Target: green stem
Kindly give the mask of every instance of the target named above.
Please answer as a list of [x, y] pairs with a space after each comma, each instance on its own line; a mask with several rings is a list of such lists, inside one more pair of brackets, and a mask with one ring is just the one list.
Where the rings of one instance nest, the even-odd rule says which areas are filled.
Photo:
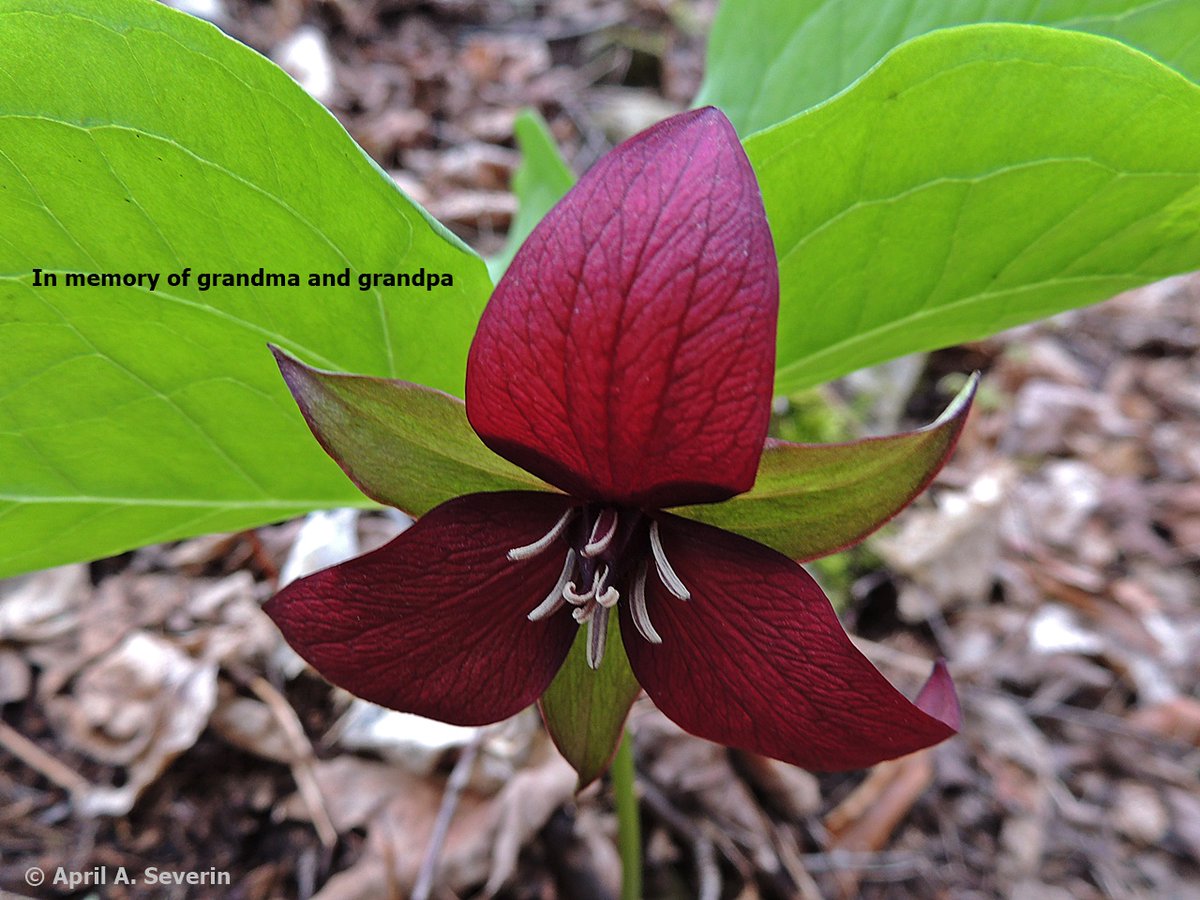
[[631, 741], [627, 730], [622, 739], [612, 764], [611, 773], [618, 824], [618, 848], [622, 864], [622, 877], [621, 900], [642, 900], [642, 872], [640, 822], [635, 786], [635, 773]]

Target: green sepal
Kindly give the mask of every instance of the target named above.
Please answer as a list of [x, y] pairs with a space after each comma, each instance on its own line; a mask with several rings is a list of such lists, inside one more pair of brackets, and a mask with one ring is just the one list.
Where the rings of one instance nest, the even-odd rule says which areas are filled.
[[515, 490], [555, 490], [538, 479], [500, 457], [485, 446], [470, 427], [462, 401], [444, 392], [400, 380], [325, 372], [308, 366], [272, 347], [284, 378], [312, 431], [325, 450], [368, 497], [418, 516], [444, 501], [469, 493]]
[[560, 752], [579, 774], [578, 789], [581, 790], [608, 770], [619, 744], [628, 712], [641, 689], [630, 667], [622, 641], [618, 611], [615, 606], [609, 613], [607, 646], [599, 668], [593, 671], [586, 662], [587, 628], [581, 627], [564, 664], [539, 702], [541, 713], [549, 733]]

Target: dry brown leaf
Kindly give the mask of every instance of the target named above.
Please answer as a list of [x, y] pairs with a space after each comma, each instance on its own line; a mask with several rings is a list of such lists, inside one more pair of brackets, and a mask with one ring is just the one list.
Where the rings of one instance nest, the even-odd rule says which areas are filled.
[[440, 220], [480, 227], [505, 228], [517, 210], [516, 198], [506, 191], [463, 190], [459, 189], [430, 202], [430, 212]]
[[[861, 784], [824, 818], [824, 824], [830, 835], [826, 850], [877, 853], [889, 844], [893, 834], [917, 801], [933, 782], [934, 768], [931, 751], [925, 750], [898, 759], [885, 762], [875, 767]], [[850, 866], [838, 871], [836, 878], [842, 896], [853, 896], [864, 873], [861, 868]]]
[[639, 703], [631, 716], [631, 730], [636, 736], [639, 753], [645, 761], [644, 768], [649, 778], [671, 796], [689, 805], [696, 805], [724, 831], [736, 840], [751, 838], [746, 844], [768, 847], [770, 840], [763, 813], [750, 791], [731, 766], [726, 747], [689, 735], [654, 708]]
[[666, 100], [652, 91], [626, 88], [598, 88], [591, 94], [595, 98], [593, 116], [609, 140], [614, 144], [622, 141], [661, 120], [681, 111], [677, 103]]
[[247, 697], [224, 696], [217, 704], [209, 723], [213, 730], [231, 745], [264, 758], [286, 764], [291, 762], [294, 755], [291, 745], [279, 726], [278, 719], [264, 703]]
[[1122, 781], [1118, 785], [1111, 804], [1111, 821], [1114, 828], [1134, 842], [1143, 846], [1157, 846], [1164, 838], [1170, 825], [1170, 816], [1163, 800], [1158, 791], [1152, 786], [1131, 781]]
[[[399, 767], [346, 756], [316, 764], [315, 773], [337, 832], [364, 826], [369, 834], [367, 848], [357, 864], [331, 878], [316, 896], [323, 899], [353, 900], [379, 897], [381, 885], [393, 885], [399, 896], [406, 896], [416, 880], [442, 800], [442, 780], [417, 776]], [[438, 861], [436, 885], [458, 893], [486, 882], [493, 891], [511, 879], [520, 849], [543, 827], [554, 810], [573, 796], [576, 779], [574, 771], [552, 748], [543, 733], [529, 765], [518, 772], [496, 795], [487, 796], [468, 789], [461, 794]], [[305, 806], [294, 796], [283, 809], [288, 816], [306, 818]]]
[[899, 531], [875, 542], [876, 549], [891, 567], [917, 582], [940, 604], [947, 605], [955, 601], [980, 602], [988, 595], [994, 580], [1000, 548], [1000, 510], [1006, 502], [1018, 473], [1008, 461], [997, 460], [976, 476], [964, 490], [945, 490], [936, 495], [934, 508], [912, 509], [905, 517]]
[[199, 575], [206, 567], [221, 562], [238, 540], [239, 536], [235, 533], [221, 533], [199, 536], [162, 549], [157, 563], [164, 568], [178, 569], [190, 575]]
[[1097, 630], [1115, 638], [1116, 644], [1111, 640], [1104, 642], [1110, 648], [1114, 646], [1152, 655], [1162, 651], [1159, 643], [1138, 618], [1104, 596], [1099, 596], [1058, 579], [1053, 571], [1047, 571], [1047, 565], [1040, 562], [1028, 564], [1026, 570], [1030, 577], [1048, 596], [1060, 601], [1084, 614]]
[[698, 865], [707, 845], [718, 838], [709, 831], [716, 831], [727, 843], [722, 852], [735, 845], [751, 858], [754, 866], [763, 871], [777, 872], [780, 866], [774, 846], [774, 832], [770, 821], [750, 789], [733, 768], [727, 748], [686, 733], [650, 704], [636, 703], [630, 715], [630, 732], [634, 734], [639, 757], [649, 780], [686, 813], [696, 810], [700, 819], [690, 830]]
[[216, 664], [193, 659], [168, 640], [142, 632], [134, 632], [113, 651], [79, 674], [71, 694], [52, 698], [47, 704], [47, 713], [67, 743], [99, 761], [126, 768], [125, 784], [113, 788], [97, 787], [85, 796], [75, 798], [83, 815], [123, 815], [129, 811], [140, 794], [176, 756], [191, 747], [205, 727], [216, 701]]

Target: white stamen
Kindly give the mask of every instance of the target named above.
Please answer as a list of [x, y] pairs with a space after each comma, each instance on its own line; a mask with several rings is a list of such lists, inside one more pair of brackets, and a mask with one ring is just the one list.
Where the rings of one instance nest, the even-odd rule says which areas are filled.
[[598, 669], [603, 658], [606, 644], [606, 639], [609, 614], [607, 610], [593, 607], [593, 614], [588, 621], [588, 640], [586, 657], [588, 666], [594, 670]]
[[563, 595], [566, 601], [576, 606], [581, 606], [585, 604], [594, 597], [594, 586], [585, 593], [580, 594], [574, 581], [569, 581], [565, 586], [563, 590]]
[[577, 623], [582, 624], [590, 619], [596, 608], [594, 604], [588, 604], [588, 605], [575, 608], [572, 612], [572, 616]]
[[595, 557], [607, 550], [616, 534], [618, 522], [618, 516], [615, 510], [604, 509], [597, 517], [588, 540], [582, 551], [583, 555], [587, 557]]
[[621, 595], [614, 586], [608, 586], [602, 594], [598, 595], [595, 599], [598, 604], [605, 609], [609, 609], [617, 603]]
[[602, 592], [602, 584], [607, 579], [608, 567], [604, 566], [594, 572], [591, 586], [586, 593], [580, 594], [574, 582], [569, 582], [564, 589], [564, 595], [566, 600], [576, 606], [584, 605], [595, 598]]
[[665, 587], [677, 598], [685, 601], [690, 599], [690, 593], [681, 581], [667, 560], [661, 541], [658, 522], [654, 521], [650, 528], [650, 540], [657, 572]]
[[643, 562], [639, 567], [633, 586], [631, 596], [630, 610], [635, 626], [644, 639], [653, 644], [662, 644], [662, 639], [653, 626], [650, 621], [646, 604], [645, 588], [648, 571], [647, 563]]
[[511, 549], [507, 552], [507, 558], [511, 561], [518, 561], [528, 559], [536, 556], [548, 549], [562, 534], [575, 514], [576, 510], [572, 508], [564, 512], [550, 530], [540, 539], [527, 545]]
[[563, 593], [574, 567], [576, 554], [572, 548], [567, 551], [566, 559], [562, 571], [556, 584], [544, 600], [532, 611], [527, 615], [528, 621], [538, 621], [547, 617], [558, 610], [564, 603]]

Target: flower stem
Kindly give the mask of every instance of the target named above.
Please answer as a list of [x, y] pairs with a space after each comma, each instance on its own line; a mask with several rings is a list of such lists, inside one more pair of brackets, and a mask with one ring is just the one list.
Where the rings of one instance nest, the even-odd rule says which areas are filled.
[[612, 780], [618, 824], [618, 848], [622, 864], [621, 900], [641, 900], [642, 885], [641, 837], [638, 805], [635, 790], [635, 774], [631, 740], [627, 730], [622, 739], [612, 764]]

